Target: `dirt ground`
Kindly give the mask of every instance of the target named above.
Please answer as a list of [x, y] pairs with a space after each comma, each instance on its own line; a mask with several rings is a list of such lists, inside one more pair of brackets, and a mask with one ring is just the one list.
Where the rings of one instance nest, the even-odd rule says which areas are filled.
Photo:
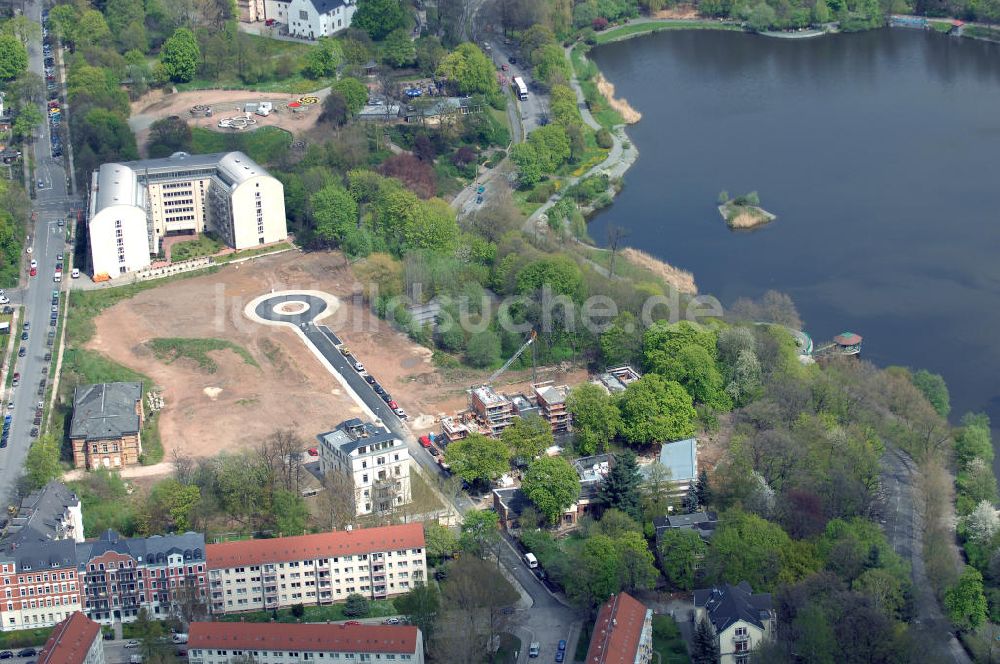
[[[257, 123], [254, 127], [273, 126], [283, 128], [297, 135], [308, 131], [315, 127], [320, 114], [320, 104], [311, 104], [301, 113], [292, 113], [287, 104], [304, 96], [315, 96], [321, 101], [325, 93], [290, 94], [241, 90], [205, 90], [182, 92], [170, 94], [162, 90], [154, 90], [132, 103], [129, 123], [140, 146], [144, 146], [147, 142], [150, 125], [157, 120], [171, 116], [177, 116], [187, 121], [189, 125], [219, 131], [238, 131], [233, 129], [219, 130], [218, 123], [220, 119], [242, 115], [242, 105], [248, 102], [271, 101], [277, 110], [266, 117], [252, 115]], [[196, 117], [191, 115], [190, 108], [198, 104], [212, 107], [213, 117]]]
[[[168, 461], [174, 448], [194, 456], [207, 456], [252, 445], [275, 430], [290, 428], [310, 444], [316, 434], [362, 412], [291, 330], [254, 323], [243, 316], [243, 307], [255, 297], [273, 290], [299, 289], [322, 290], [342, 299], [337, 313], [324, 319], [411, 416], [410, 425], [416, 434], [436, 427], [437, 417], [466, 407], [465, 388], [483, 381], [488, 372], [440, 370], [431, 364], [431, 351], [408, 340], [352, 300], [353, 293], [361, 291], [341, 254], [290, 252], [224, 268], [217, 273], [180, 280], [142, 293], [103, 312], [96, 320], [96, 333], [88, 347], [150, 377], [163, 392], [165, 405], [160, 417], [160, 432]], [[155, 358], [145, 344], [156, 337], [224, 338], [247, 349], [261, 367], [250, 366], [231, 350], [211, 353], [219, 368], [209, 374], [184, 357], [169, 365]], [[585, 371], [563, 367], [539, 372], [538, 379], [573, 384], [586, 379]], [[505, 391], [525, 390], [530, 379], [530, 371], [508, 373], [496, 386]]]
[[694, 4], [678, 4], [676, 6], [656, 12], [652, 17], [656, 19], [690, 20], [692, 19], [701, 18]]

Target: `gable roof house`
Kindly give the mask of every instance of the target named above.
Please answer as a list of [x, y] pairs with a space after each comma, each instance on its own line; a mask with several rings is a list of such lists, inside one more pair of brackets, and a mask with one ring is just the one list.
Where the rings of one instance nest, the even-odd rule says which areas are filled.
[[707, 540], [713, 535], [718, 522], [717, 513], [709, 511], [699, 511], [689, 514], [673, 514], [655, 517], [653, 521], [657, 543], [659, 542], [664, 532], [674, 529], [683, 530], [691, 530], [699, 534], [701, 538]]
[[79, 498], [65, 485], [57, 481], [52, 481], [41, 489], [34, 491], [24, 498], [1, 536], [5, 543], [45, 542], [64, 539], [70, 539], [80, 543], [84, 540], [84, 530], [82, 518], [82, 507]]
[[614, 596], [602, 605], [598, 613], [585, 661], [586, 664], [649, 664], [652, 660], [652, 611], [627, 593], [623, 592]]
[[38, 660], [39, 664], [105, 664], [106, 660], [100, 626], [86, 617], [82, 612], [77, 611], [57, 624], [49, 638], [39, 653]]
[[117, 382], [77, 386], [75, 391], [73, 413], [70, 429], [70, 440], [74, 457], [74, 463], [77, 468], [119, 467], [138, 463], [142, 450], [140, 434], [143, 423], [142, 398], [142, 384], [138, 382]]
[[728, 584], [694, 591], [694, 603], [697, 621], [707, 617], [717, 638], [721, 655], [719, 664], [749, 664], [752, 650], [773, 633], [775, 620], [771, 595], [767, 593], [754, 594], [747, 580], [735, 585]]
[[312, 40], [331, 36], [349, 27], [357, 8], [354, 0], [288, 0], [285, 16], [266, 16], [286, 23], [289, 35]]

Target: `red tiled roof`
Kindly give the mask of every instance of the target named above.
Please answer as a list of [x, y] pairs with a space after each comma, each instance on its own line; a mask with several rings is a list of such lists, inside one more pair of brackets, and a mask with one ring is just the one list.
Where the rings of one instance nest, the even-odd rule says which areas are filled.
[[88, 653], [95, 639], [100, 638], [100, 626], [88, 618], [81, 612], [75, 612], [69, 617], [57, 624], [48, 640], [39, 654], [38, 660], [39, 664], [82, 664], [85, 660]]
[[381, 551], [423, 548], [425, 543], [423, 526], [419, 522], [410, 524], [360, 529], [281, 538], [226, 542], [206, 545], [206, 558], [208, 569], [222, 569], [238, 566], [342, 556]]
[[246, 623], [213, 622], [196, 622], [190, 624], [187, 647], [238, 650], [305, 651], [416, 654], [419, 630], [414, 626], [319, 624]]
[[645, 606], [627, 593], [622, 592], [618, 596], [613, 596], [600, 608], [585, 661], [586, 664], [633, 664], [638, 648], [647, 610]]

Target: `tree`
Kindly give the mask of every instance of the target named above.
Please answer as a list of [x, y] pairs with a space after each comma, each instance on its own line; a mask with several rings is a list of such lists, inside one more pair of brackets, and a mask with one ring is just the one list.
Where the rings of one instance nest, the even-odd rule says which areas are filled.
[[522, 188], [529, 188], [541, 180], [542, 174], [542, 170], [537, 151], [534, 146], [528, 143], [518, 143], [512, 147], [510, 154], [512, 160], [518, 169], [518, 179], [519, 183]]
[[191, 530], [193, 526], [191, 516], [201, 499], [201, 490], [197, 485], [184, 484], [172, 478], [157, 483], [150, 492], [147, 502], [147, 508], [149, 526], [147, 531], [151, 534], [162, 532], [185, 532]]
[[35, 490], [43, 487], [50, 481], [59, 477], [63, 471], [60, 465], [60, 443], [52, 434], [46, 434], [34, 442], [29, 449], [25, 461], [25, 479], [31, 489]]
[[571, 577], [565, 580], [567, 593], [580, 605], [588, 608], [607, 599], [620, 588], [619, 556], [614, 541], [606, 535], [596, 534], [585, 540], [578, 558], [573, 565], [575, 572]]
[[575, 299], [579, 298], [583, 293], [583, 280], [582, 273], [578, 265], [570, 258], [564, 255], [556, 255], [549, 258], [544, 258], [530, 263], [521, 269], [517, 276], [517, 290], [519, 294], [532, 295], [547, 287], [554, 295], [565, 295]]
[[351, 523], [354, 519], [356, 512], [355, 492], [352, 478], [347, 472], [329, 468], [322, 479], [323, 490], [319, 495], [319, 521], [325, 528], [328, 523], [330, 529], [342, 529]]
[[161, 50], [160, 58], [171, 80], [179, 82], [186, 82], [192, 80], [196, 74], [201, 55], [197, 40], [190, 29], [182, 27], [177, 29], [174, 33], [164, 44]]
[[443, 58], [438, 66], [437, 74], [448, 79], [450, 85], [454, 87], [459, 92], [466, 95], [481, 94], [489, 98], [497, 95], [499, 91], [495, 68], [491, 60], [472, 42], [463, 42], [454, 51]]
[[912, 379], [914, 385], [927, 399], [938, 414], [943, 418], [947, 418], [950, 412], [950, 400], [947, 386], [942, 376], [925, 370], [919, 370], [913, 374]]
[[370, 613], [370, 607], [368, 599], [362, 595], [357, 593], [351, 593], [346, 598], [344, 609], [344, 616], [351, 618], [359, 618], [367, 617]]
[[502, 432], [500, 438], [510, 449], [515, 458], [519, 457], [528, 463], [537, 456], [541, 455], [543, 451], [554, 444], [554, 438], [550, 424], [537, 414], [530, 414], [524, 417], [513, 418], [510, 425]]
[[989, 543], [1000, 530], [1000, 517], [990, 501], [983, 500], [976, 507], [965, 519], [965, 525], [969, 533], [969, 537], [978, 542]]
[[639, 508], [640, 498], [639, 489], [640, 477], [635, 454], [629, 449], [616, 456], [613, 466], [603, 481], [601, 487], [601, 500], [606, 506], [620, 510], [637, 520], [641, 517]]
[[893, 620], [897, 619], [905, 604], [905, 595], [903, 586], [898, 577], [889, 570], [878, 568], [874, 568], [864, 571], [852, 584], [852, 589], [870, 597], [874, 605], [888, 617]]
[[528, 143], [533, 146], [536, 152], [541, 170], [546, 174], [552, 174], [563, 164], [569, 160], [571, 153], [571, 148], [569, 138], [564, 127], [557, 124], [549, 124], [533, 131], [528, 137]]
[[754, 350], [746, 349], [740, 351], [732, 370], [732, 378], [725, 388], [726, 393], [736, 405], [744, 405], [753, 400], [759, 391], [762, 378], [762, 372], [759, 360]]
[[600, 341], [601, 354], [605, 363], [609, 366], [632, 364], [641, 358], [643, 343], [643, 332], [641, 323], [633, 313], [626, 311], [617, 315], [612, 321], [608, 329], [601, 334]]
[[192, 134], [190, 126], [182, 119], [176, 116], [171, 116], [155, 121], [150, 127], [150, 132], [147, 147], [147, 152], [151, 158], [159, 158], [168, 156], [179, 151], [188, 152], [192, 151]]
[[321, 122], [327, 122], [337, 127], [345, 125], [348, 119], [349, 111], [345, 97], [339, 92], [331, 91], [323, 101], [322, 106], [322, 112], [319, 118]]
[[354, 199], [344, 187], [337, 183], [330, 183], [315, 193], [310, 198], [310, 206], [315, 227], [315, 235], [322, 243], [331, 244], [341, 244], [349, 232], [357, 228], [358, 222], [358, 206]]
[[984, 593], [982, 573], [970, 566], [966, 566], [963, 571], [956, 585], [946, 590], [944, 599], [944, 603], [950, 619], [955, 626], [964, 631], [969, 631], [977, 628], [985, 622], [987, 617], [987, 603]]
[[473, 366], [481, 368], [491, 367], [497, 365], [500, 359], [501, 345], [499, 336], [492, 328], [472, 334], [469, 338], [466, 350], [466, 360]]
[[442, 583], [442, 606], [448, 608], [439, 612], [435, 632], [435, 641], [430, 648], [435, 657], [435, 661], [448, 662], [476, 662], [482, 660], [493, 637], [503, 631], [509, 619], [504, 610], [518, 600], [519, 595], [495, 565], [473, 556], [464, 556], [450, 565], [448, 579]]
[[425, 539], [425, 547], [428, 559], [431, 564], [435, 565], [454, 556], [459, 547], [458, 538], [452, 530], [434, 521], [424, 523]]
[[691, 660], [693, 664], [717, 664], [720, 658], [720, 648], [713, 629], [708, 620], [707, 616], [703, 616], [696, 627], [693, 639]]
[[692, 530], [668, 529], [660, 537], [657, 548], [661, 567], [667, 580], [676, 588], [687, 591], [693, 590], [697, 568], [705, 554], [707, 550], [707, 546], [698, 533]]
[[620, 413], [616, 404], [609, 394], [601, 387], [592, 383], [582, 383], [571, 390], [566, 401], [567, 410], [572, 414], [578, 450], [581, 454], [590, 455], [604, 451], [620, 430], [622, 425]]
[[978, 423], [967, 422], [963, 419], [963, 427], [955, 439], [955, 453], [959, 468], [965, 468], [976, 458], [980, 458], [988, 463], [992, 463], [994, 457], [990, 429], [988, 423], [984, 426]]
[[145, 52], [148, 46], [145, 25], [145, 10], [142, 0], [107, 0], [104, 13], [110, 33], [112, 34], [121, 50], [126, 51], [133, 47]]
[[657, 442], [679, 440], [693, 435], [696, 413], [692, 404], [691, 398], [681, 385], [673, 381], [668, 381], [655, 374], [648, 374], [628, 385], [618, 400], [618, 404], [622, 419], [622, 434], [628, 442], [637, 445], [644, 445]]
[[90, 9], [83, 12], [72, 31], [75, 42], [79, 45], [102, 46], [110, 42], [112, 35], [103, 14], [95, 9]]
[[404, 67], [412, 64], [416, 58], [416, 48], [407, 30], [401, 28], [393, 31], [387, 35], [382, 45], [382, 58], [385, 63], [393, 67], [398, 68]]
[[351, 27], [363, 30], [374, 40], [378, 41], [383, 39], [393, 31], [403, 27], [406, 17], [401, 0], [358, 0], [357, 9], [351, 22]]
[[705, 404], [723, 412], [732, 408], [732, 401], [725, 388], [722, 376], [717, 367], [714, 357], [702, 346], [695, 344], [688, 344], [679, 349], [673, 361], [660, 373], [664, 378], [678, 382], [688, 393], [696, 403]]
[[500, 518], [496, 513], [489, 510], [471, 510], [466, 512], [462, 522], [462, 533], [458, 539], [458, 543], [462, 550], [480, 558], [485, 558], [492, 553], [500, 541]]
[[434, 628], [440, 607], [440, 593], [436, 587], [423, 584], [418, 582], [410, 591], [393, 599], [393, 604], [397, 612], [405, 616], [409, 624], [417, 626], [423, 632], [425, 648], [434, 637]]
[[558, 524], [562, 513], [577, 500], [580, 494], [580, 486], [579, 477], [572, 465], [561, 456], [543, 457], [535, 461], [529, 466], [522, 483], [524, 493], [552, 524]]
[[658, 576], [654, 556], [647, 545], [646, 541], [641, 532], [633, 531], [627, 531], [618, 536], [615, 540], [618, 557], [620, 588], [631, 592], [640, 589], [648, 590], [654, 587]]
[[275, 525], [279, 533], [285, 536], [301, 535], [305, 534], [310, 512], [300, 494], [279, 488], [273, 492], [271, 500], [272, 505], [271, 509], [275, 519]]
[[290, 611], [292, 616], [299, 619], [303, 618], [305, 614], [305, 606], [301, 603], [293, 604]]
[[305, 59], [304, 68], [304, 73], [311, 78], [316, 79], [335, 75], [338, 67], [344, 59], [340, 42], [322, 36], [318, 41], [316, 46], [310, 50]]
[[28, 58], [26, 47], [15, 35], [3, 34], [0, 38], [0, 79], [9, 81], [15, 79], [27, 70]]
[[331, 87], [332, 91], [336, 91], [343, 95], [347, 103], [348, 108], [351, 114], [357, 114], [364, 106], [367, 102], [368, 98], [368, 88], [362, 82], [355, 78], [351, 77], [344, 77], [334, 83]]
[[693, 322], [684, 320], [674, 324], [663, 321], [656, 321], [644, 332], [643, 341], [646, 366], [651, 371], [666, 375], [677, 372], [674, 366], [680, 352], [685, 346], [692, 345], [702, 346], [714, 360], [717, 355], [717, 336], [713, 331]]
[[712, 492], [707, 472], [704, 468], [700, 470], [695, 492], [698, 506], [705, 507], [709, 505], [712, 501]]

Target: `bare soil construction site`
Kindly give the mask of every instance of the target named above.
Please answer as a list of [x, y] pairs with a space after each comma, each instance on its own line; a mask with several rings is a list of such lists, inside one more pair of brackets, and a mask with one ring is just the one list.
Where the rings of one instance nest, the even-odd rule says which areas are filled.
[[[433, 429], [439, 416], [466, 407], [466, 388], [483, 381], [488, 373], [462, 369], [440, 370], [431, 363], [431, 350], [414, 343], [377, 318], [351, 296], [361, 289], [342, 254], [289, 252], [223, 268], [218, 272], [180, 280], [143, 292], [102, 312], [96, 319], [96, 333], [87, 347], [147, 376], [162, 390], [165, 405], [160, 415], [160, 432], [168, 461], [174, 448], [193, 456], [208, 456], [253, 445], [277, 429], [293, 429], [310, 447], [316, 434], [362, 412], [292, 330], [255, 323], [243, 316], [243, 307], [251, 300], [272, 290], [301, 289], [324, 291], [341, 299], [338, 310], [324, 320], [410, 415], [410, 425], [416, 434]], [[166, 338], [223, 340], [245, 350], [258, 367], [232, 349], [208, 351], [213, 367], [207, 367], [188, 357], [156, 356], [149, 342]], [[539, 371], [538, 378], [574, 384], [586, 379], [584, 370], [565, 367]], [[531, 371], [510, 372], [497, 389], [519, 391], [527, 388]]]

